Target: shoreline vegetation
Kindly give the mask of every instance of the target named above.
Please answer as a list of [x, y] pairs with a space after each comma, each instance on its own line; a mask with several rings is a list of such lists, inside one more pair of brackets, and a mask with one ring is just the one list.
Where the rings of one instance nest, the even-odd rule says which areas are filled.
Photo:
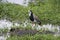
[[45, 35], [47, 34], [36, 34], [32, 36], [30, 35], [16, 36], [17, 35], [15, 35], [8, 38], [7, 40], [59, 40], [60, 38], [59, 36], [54, 36], [50, 34]]
[[[53, 6], [49, 9], [47, 9], [45, 8], [47, 7], [41, 6], [39, 7], [40, 6], [28, 7], [30, 6], [26, 7], [14, 4], [9, 3], [5, 4], [4, 3], [0, 3], [0, 19], [6, 19], [12, 21], [17, 21], [21, 22], [22, 21], [29, 20], [28, 16], [28, 12], [29, 8], [32, 9], [33, 13], [38, 16], [39, 19], [41, 20], [42, 24], [47, 24], [47, 23], [51, 24], [60, 25], [60, 15], [58, 10], [56, 11], [55, 9], [59, 9], [57, 8], [53, 9], [55, 8], [51, 8], [55, 6], [51, 5]], [[46, 8], [50, 8], [48, 7]], [[50, 11], [51, 11], [51, 12], [50, 13]]]
[[[35, 5], [34, 3], [31, 3], [28, 5], [28, 7], [24, 7], [25, 6], [17, 5], [17, 4], [11, 4], [11, 3], [0, 3], [0, 20], [2, 20], [2, 19], [6, 19], [12, 22], [16, 21], [15, 22], [21, 23], [20, 22], [24, 22], [25, 20], [29, 20], [28, 11], [30, 9], [33, 11], [33, 13], [38, 16], [39, 19], [41, 20], [42, 24], [52, 24], [52, 25], [59, 25], [60, 26], [60, 11], [59, 10], [60, 10], [60, 1], [57, 1], [57, 2], [54, 0], [52, 1], [52, 0], [49, 1], [47, 2], [46, 0], [45, 2], [38, 2]], [[53, 35], [54, 34], [54, 32], [51, 32], [47, 30], [46, 32], [45, 30], [39, 30], [39, 32], [41, 32], [42, 34], [38, 34], [37, 32], [36, 34], [32, 35], [29, 34], [29, 31], [30, 33], [36, 32], [36, 30], [34, 30], [34, 31], [31, 29], [31, 27], [23, 28], [23, 26], [22, 27], [20, 27], [20, 29], [17, 31], [17, 29], [15, 30], [14, 28], [13, 33], [11, 34], [9, 38], [7, 38], [7, 40], [60, 40], [60, 36], [55, 36]], [[11, 35], [14, 34], [16, 32], [18, 35], [19, 31], [21, 32], [22, 31], [22, 33], [24, 34], [24, 32], [26, 32], [27, 33], [27, 35], [22, 35], [22, 36], [20, 36], [15, 34], [15, 35]], [[8, 29], [0, 29], [0, 34], [2, 30], [2, 33], [7, 33], [8, 32]], [[44, 31], [45, 33], [47, 32], [47, 33], [49, 33], [49, 32], [51, 33], [53, 33], [53, 34], [44, 34]], [[22, 29], [22, 30], [19, 30]], [[25, 31], [25, 30], [27, 30]], [[37, 0], [38, 1], [38, 0]], [[28, 26], [29, 26], [29, 25]], [[16, 27], [17, 27], [17, 26]], [[10, 31], [10, 30], [9, 30]], [[17, 32], [16, 31], [17, 31]], [[27, 32], [28, 31], [28, 32]], [[33, 32], [32, 31], [33, 31]]]

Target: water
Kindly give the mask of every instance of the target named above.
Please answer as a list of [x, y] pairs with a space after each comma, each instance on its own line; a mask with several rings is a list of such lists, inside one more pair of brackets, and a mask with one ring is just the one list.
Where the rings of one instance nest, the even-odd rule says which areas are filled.
[[9, 21], [5, 19], [4, 20], [0, 20], [0, 28], [2, 28], [9, 27], [9, 29], [12, 25], [13, 24]]
[[25, 27], [28, 25], [32, 26], [34, 28], [35, 26], [38, 30], [39, 27], [40, 29], [43, 28], [46, 30], [47, 29], [51, 31], [54, 31], [54, 29], [60, 30], [60, 26], [56, 25], [48, 24], [44, 24], [40, 26], [41, 25], [35, 24], [32, 25], [32, 23], [28, 23], [28, 20], [27, 20], [23, 23]]
[[28, 24], [29, 25], [33, 28], [36, 28], [38, 30], [42, 29], [43, 30], [48, 31], [46, 30], [53, 32], [55, 32], [54, 36], [60, 36], [60, 26], [56, 25], [48, 24], [40, 25], [42, 26], [35, 24], [37, 25], [33, 24], [32, 26], [32, 23], [28, 23], [28, 20], [26, 20], [23, 24], [25, 28]]
[[9, 37], [10, 37], [9, 33], [4, 34], [0, 35], [0, 40], [5, 40]]
[[0, 40], [5, 40], [7, 39], [3, 36], [0, 36]]
[[[55, 36], [59, 36], [60, 34], [60, 26], [57, 25], [47, 24], [40, 26], [36, 24], [37, 25], [34, 24], [33, 26], [32, 23], [28, 23], [28, 20], [27, 20], [21, 24], [19, 24], [15, 22], [14, 25], [15, 26], [23, 25], [21, 26], [26, 27], [28, 26], [26, 25], [30, 25], [33, 29], [34, 27], [38, 30], [42, 29], [43, 30], [48, 30], [53, 32], [57, 32], [53, 35]], [[3, 19], [5, 20], [0, 20], [0, 29], [2, 29], [6, 28], [11, 29], [12, 25], [13, 27], [13, 22], [8, 21], [10, 20]], [[0, 34], [0, 40], [5, 40], [10, 36], [9, 33], [3, 34], [1, 36], [1, 32]]]
[[28, 6], [28, 2], [29, 0], [24, 1], [26, 0], [2, 0], [2, 2], [7, 2], [17, 4], [25, 6]]
[[60, 26], [57, 25], [47, 24], [41, 26], [36, 24], [37, 25], [33, 24], [33, 26], [32, 23], [29, 23], [28, 20], [27, 20], [21, 24], [20, 24], [16, 22], [15, 23], [8, 21], [10, 20], [3, 19], [5, 20], [0, 20], [0, 28], [2, 29], [6, 28], [11, 29], [11, 27], [16, 26], [18, 26], [23, 25], [21, 26], [26, 27], [28, 25], [32, 26], [32, 28], [34, 28], [34, 27], [38, 30], [42, 29], [51, 31], [55, 31], [59, 32], [60, 30]]
[[[2, 19], [4, 20], [0, 20], [0, 28], [2, 29], [6, 28], [10, 29], [10, 28], [15, 25], [16, 26], [19, 26], [19, 24], [15, 22], [15, 23], [8, 21], [10, 20]], [[14, 25], [13, 25], [13, 24], [14, 24]]]

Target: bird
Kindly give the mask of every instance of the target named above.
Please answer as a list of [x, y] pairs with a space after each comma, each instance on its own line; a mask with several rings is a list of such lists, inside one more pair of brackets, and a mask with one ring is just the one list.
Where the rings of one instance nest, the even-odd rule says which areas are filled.
[[30, 19], [32, 23], [38, 23], [36, 24], [41, 25], [41, 22], [37, 16], [33, 14], [32, 10], [28, 10], [29, 18]]

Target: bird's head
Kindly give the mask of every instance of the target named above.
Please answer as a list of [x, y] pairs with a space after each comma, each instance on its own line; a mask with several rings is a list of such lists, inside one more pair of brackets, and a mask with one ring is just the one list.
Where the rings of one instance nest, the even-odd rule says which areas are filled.
[[32, 13], [32, 10], [28, 10], [28, 13], [30, 17]]

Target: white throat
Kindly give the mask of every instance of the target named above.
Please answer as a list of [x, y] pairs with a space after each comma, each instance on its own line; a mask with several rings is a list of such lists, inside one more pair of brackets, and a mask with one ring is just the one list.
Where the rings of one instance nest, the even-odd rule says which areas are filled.
[[29, 12], [29, 16], [31, 16], [31, 12]]

